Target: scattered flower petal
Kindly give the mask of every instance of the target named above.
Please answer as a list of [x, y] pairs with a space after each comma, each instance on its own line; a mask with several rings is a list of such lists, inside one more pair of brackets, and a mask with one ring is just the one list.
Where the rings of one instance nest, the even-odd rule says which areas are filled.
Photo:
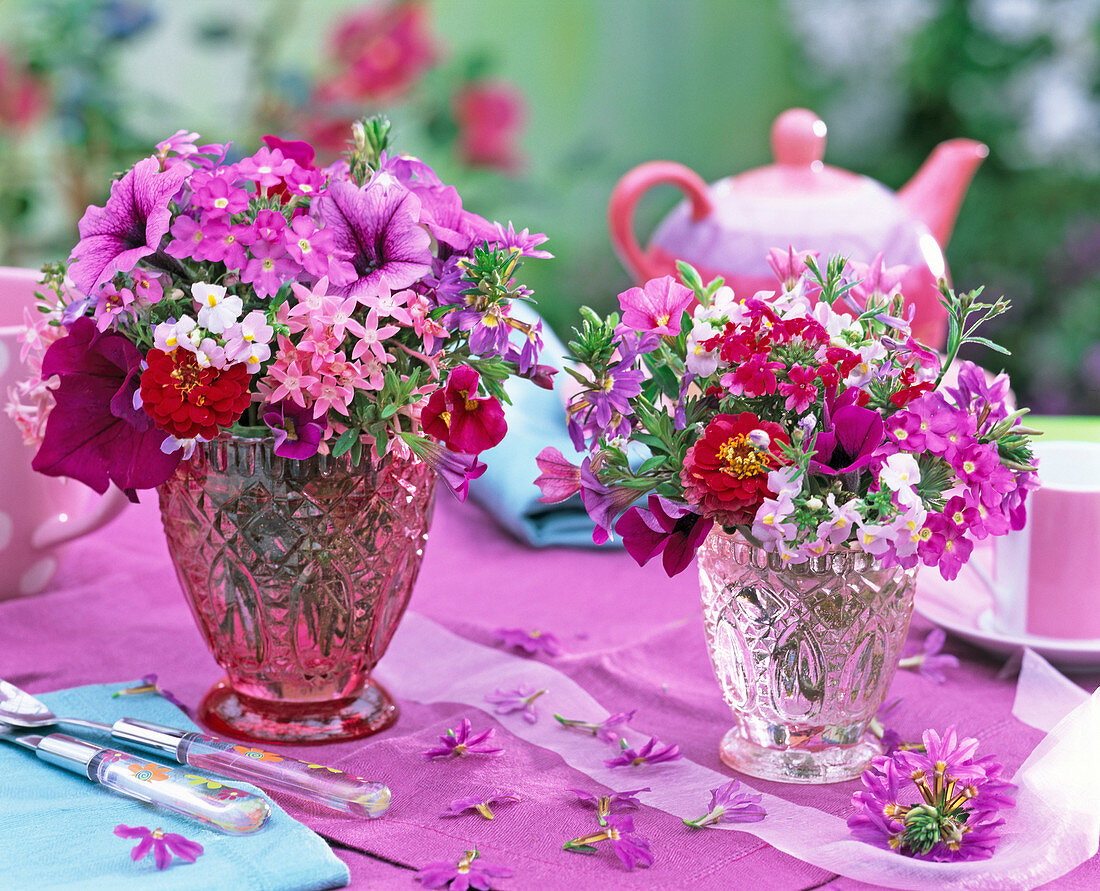
[[491, 728], [472, 735], [472, 726], [469, 719], [463, 718], [457, 731], [450, 729], [440, 736], [441, 745], [422, 752], [422, 757], [427, 760], [449, 757], [459, 757], [471, 754], [495, 755], [501, 753], [503, 749], [491, 746], [486, 743], [495, 731]]
[[146, 827], [130, 827], [120, 823], [113, 830], [115, 835], [122, 838], [136, 838], [141, 839], [131, 852], [132, 861], [142, 860], [151, 850], [154, 854], [154, 859], [157, 870], [163, 870], [169, 866], [174, 856], [186, 861], [192, 863], [204, 852], [203, 846], [176, 833], [166, 833], [160, 828], [151, 831]]
[[480, 853], [476, 849], [465, 852], [457, 862], [441, 861], [430, 863], [418, 870], [415, 878], [427, 889], [440, 889], [450, 886], [453, 891], [465, 891], [472, 888], [481, 891], [488, 891], [494, 888], [493, 880], [499, 878], [507, 878], [513, 875], [513, 870], [507, 867], [494, 865], [480, 860]]
[[453, 817], [460, 816], [468, 811], [475, 810], [486, 820], [494, 820], [494, 815], [491, 809], [492, 805], [502, 802], [514, 802], [520, 800], [518, 796], [510, 794], [493, 794], [489, 795], [472, 796], [456, 799], [449, 804], [447, 810], [440, 814], [441, 817]]
[[951, 669], [959, 667], [959, 659], [953, 655], [941, 652], [946, 640], [946, 634], [943, 629], [937, 627], [931, 630], [924, 640], [921, 652], [915, 655], [903, 658], [899, 663], [900, 668], [919, 671], [921, 675], [935, 683], [942, 683], [947, 679], [943, 669]]
[[603, 828], [599, 832], [573, 839], [563, 845], [563, 850], [589, 854], [596, 853], [597, 849], [595, 845], [603, 841], [609, 841], [615, 854], [628, 870], [632, 870], [638, 865], [649, 867], [654, 863], [654, 856], [650, 850], [648, 840], [634, 832], [632, 816], [609, 815], [602, 820]]
[[618, 811], [635, 810], [642, 806], [635, 796], [639, 793], [651, 791], [650, 787], [644, 787], [639, 789], [622, 792], [615, 792], [608, 795], [597, 795], [578, 789], [572, 788], [568, 790], [576, 795], [582, 804], [596, 808], [597, 817], [601, 825], [605, 825], [605, 817]]
[[555, 719], [564, 727], [590, 733], [599, 739], [612, 745], [618, 745], [621, 739], [618, 728], [627, 725], [637, 711], [633, 709], [627, 712], [614, 714], [597, 724], [574, 719], [567, 719], [558, 714], [554, 715]]
[[498, 714], [506, 714], [516, 711], [522, 711], [524, 720], [533, 724], [538, 721], [538, 713], [534, 704], [536, 699], [546, 693], [546, 689], [533, 690], [524, 684], [514, 689], [508, 691], [498, 688], [495, 694], [486, 695], [484, 700], [495, 705], [494, 712]]
[[636, 750], [628, 745], [625, 740], [620, 740], [621, 752], [615, 757], [604, 761], [605, 766], [612, 768], [622, 766], [639, 766], [643, 764], [654, 764], [681, 759], [683, 756], [678, 746], [674, 744], [661, 746], [657, 737], [651, 737], [640, 749]]
[[685, 825], [695, 828], [699, 828], [726, 823], [760, 822], [766, 818], [766, 811], [761, 804], [762, 795], [741, 790], [741, 783], [737, 780], [732, 780], [724, 785], [711, 790], [711, 800], [708, 812], [695, 820], [684, 820]]

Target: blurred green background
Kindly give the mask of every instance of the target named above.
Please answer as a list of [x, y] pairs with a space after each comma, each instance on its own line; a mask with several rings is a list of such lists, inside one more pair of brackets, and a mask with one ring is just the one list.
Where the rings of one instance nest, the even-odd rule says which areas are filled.
[[[768, 130], [775, 115], [789, 106], [813, 107], [830, 125], [826, 162], [872, 176], [894, 189], [907, 181], [936, 143], [958, 135], [980, 139], [992, 150], [964, 202], [947, 256], [957, 286], [1008, 294], [1015, 308], [989, 333], [1012, 350], [1012, 357], [973, 356], [1010, 373], [1021, 402], [1045, 413], [1100, 414], [1100, 3], [1095, 0], [858, 0], [442, 0], [417, 4], [418, 26], [435, 51], [398, 91], [346, 95], [327, 105], [318, 98], [341, 77], [351, 55], [380, 51], [362, 32], [357, 47], [337, 44], [338, 29], [353, 20], [384, 29], [403, 8], [339, 0], [0, 0], [0, 264], [33, 266], [68, 255], [85, 205], [104, 201], [112, 173], [128, 167], [180, 127], [213, 141], [230, 139], [251, 153], [263, 132], [312, 137], [343, 115], [385, 110], [395, 122], [400, 148], [422, 156], [460, 190], [468, 209], [548, 233], [556, 260], [531, 262], [525, 271], [547, 320], [563, 334], [580, 302], [608, 310], [629, 280], [613, 255], [606, 229], [606, 202], [617, 179], [635, 164], [660, 157], [682, 161], [709, 181], [770, 161]], [[464, 150], [460, 92], [486, 85], [505, 90], [520, 121], [504, 135], [513, 157], [479, 158]], [[662, 188], [642, 201], [637, 226], [645, 236], [680, 196]]]

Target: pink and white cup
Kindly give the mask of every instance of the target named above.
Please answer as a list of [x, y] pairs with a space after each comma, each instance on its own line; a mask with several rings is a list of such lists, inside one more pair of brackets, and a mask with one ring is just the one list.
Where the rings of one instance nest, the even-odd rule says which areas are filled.
[[[30, 468], [35, 449], [24, 443], [21, 431], [7, 414], [0, 411], [0, 600], [39, 593], [46, 588], [54, 574], [65, 543], [99, 528], [115, 517], [128, 502], [122, 492], [114, 487], [101, 497], [78, 481], [44, 476]], [[40, 275], [36, 270], [0, 267], [0, 409], [9, 402], [9, 390], [30, 373], [20, 359], [22, 346], [19, 337], [24, 328], [23, 307], [32, 307]]]
[[994, 629], [1003, 633], [1063, 639], [1100, 640], [1100, 574], [1097, 570], [1097, 556], [1100, 552], [1100, 443], [1038, 440], [1033, 447], [1039, 466], [1040, 487], [1029, 494], [1025, 529], [993, 539], [992, 617]]

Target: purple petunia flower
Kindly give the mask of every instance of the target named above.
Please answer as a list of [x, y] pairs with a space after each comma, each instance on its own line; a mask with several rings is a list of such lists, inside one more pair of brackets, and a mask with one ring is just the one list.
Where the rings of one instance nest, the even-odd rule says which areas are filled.
[[942, 683], [947, 679], [943, 669], [957, 668], [959, 664], [958, 658], [953, 655], [940, 652], [946, 640], [946, 633], [938, 627], [931, 630], [924, 640], [921, 653], [901, 659], [899, 663], [900, 668], [918, 670], [921, 675], [936, 683]]
[[642, 566], [659, 553], [663, 554], [662, 560], [666, 574], [670, 577], [684, 570], [689, 564], [713, 525], [713, 519], [702, 517], [686, 506], [655, 495], [649, 495], [649, 509], [631, 507], [616, 523], [615, 530], [622, 537], [625, 550]]
[[604, 828], [599, 832], [573, 839], [563, 845], [564, 850], [582, 853], [596, 853], [595, 845], [603, 841], [610, 841], [613, 851], [628, 870], [632, 870], [636, 865], [651, 866], [655, 860], [647, 840], [635, 832], [632, 815], [609, 815], [603, 821]]
[[635, 796], [639, 793], [652, 791], [649, 786], [640, 789], [623, 792], [616, 792], [609, 795], [594, 795], [583, 790], [572, 788], [568, 790], [576, 795], [581, 803], [596, 809], [598, 819], [601, 825], [606, 825], [605, 817], [618, 811], [629, 810], [636, 810], [642, 806]]
[[331, 288], [332, 294], [359, 298], [383, 296], [411, 286], [432, 270], [431, 235], [419, 224], [420, 200], [399, 184], [376, 181], [361, 188], [349, 181], [336, 179], [330, 183], [326, 194], [317, 199], [317, 209], [326, 230], [333, 233], [335, 252], [349, 259], [355, 271], [355, 279]]
[[129, 272], [140, 259], [158, 252], [161, 240], [170, 227], [171, 214], [169, 203], [189, 174], [191, 168], [184, 163], [162, 171], [157, 158], [146, 158], [138, 163], [120, 179], [112, 184], [110, 196], [104, 207], [90, 206], [78, 224], [80, 240], [72, 251], [68, 273], [75, 286], [85, 294], [90, 294], [100, 285], [112, 278], [116, 272]]
[[514, 802], [520, 800], [518, 796], [511, 794], [493, 794], [487, 796], [483, 795], [466, 797], [454, 800], [448, 806], [447, 810], [440, 814], [440, 817], [455, 817], [463, 815], [467, 811], [475, 810], [484, 818], [488, 820], [494, 819], [494, 815], [491, 809], [492, 805], [502, 802]]
[[449, 757], [460, 757], [470, 754], [494, 755], [502, 753], [503, 749], [486, 745], [487, 740], [495, 733], [492, 728], [472, 735], [472, 725], [468, 718], [463, 718], [457, 731], [449, 729], [439, 737], [441, 745], [422, 752], [422, 757], [426, 760]]
[[457, 862], [439, 861], [431, 863], [419, 869], [415, 877], [425, 888], [438, 889], [449, 887], [451, 891], [467, 891], [472, 888], [481, 891], [489, 891], [494, 887], [493, 879], [511, 877], [514, 871], [507, 867], [490, 864], [481, 860], [479, 852], [475, 849], [465, 852]]
[[320, 442], [324, 434], [325, 426], [314, 419], [312, 408], [303, 408], [288, 400], [284, 400], [268, 406], [262, 416], [263, 421], [272, 431], [275, 438], [274, 453], [282, 457], [294, 459], [304, 459], [316, 454]]
[[853, 838], [911, 857], [935, 861], [987, 860], [993, 854], [1004, 820], [998, 816], [999, 812], [1014, 805], [1015, 786], [1000, 778], [1004, 767], [989, 756], [976, 759], [977, 739], [959, 738], [953, 726], [941, 736], [931, 729], [923, 734], [925, 752], [900, 751], [891, 756], [874, 758], [861, 778], [865, 788], [852, 796], [855, 811], [847, 820]]
[[764, 820], [768, 814], [761, 804], [762, 795], [741, 791], [741, 783], [735, 779], [711, 791], [711, 799], [708, 812], [695, 820], [683, 820], [686, 825], [695, 828], [726, 823], [758, 822]]
[[486, 695], [484, 700], [495, 705], [494, 712], [498, 714], [506, 714], [516, 711], [522, 711], [524, 720], [532, 724], [537, 722], [538, 716], [534, 703], [537, 698], [546, 693], [546, 689], [533, 690], [525, 685], [521, 685], [517, 688], [507, 691], [498, 688], [495, 694]]
[[176, 833], [166, 833], [161, 829], [150, 830], [146, 827], [130, 827], [120, 823], [113, 830], [115, 835], [122, 838], [139, 838], [140, 840], [131, 853], [132, 860], [137, 861], [143, 859], [152, 849], [156, 868], [161, 871], [169, 866], [174, 855], [185, 861], [193, 863], [204, 851], [203, 846]]
[[610, 768], [622, 766], [630, 766], [635, 767], [645, 764], [654, 764], [681, 759], [683, 756], [678, 746], [674, 744], [661, 746], [656, 737], [651, 737], [641, 748], [636, 750], [628, 745], [624, 739], [620, 741], [621, 751], [616, 757], [604, 760], [604, 765]]
[[560, 641], [555, 635], [537, 629], [532, 631], [516, 628], [510, 629], [501, 627], [495, 630], [494, 635], [504, 646], [522, 650], [527, 655], [536, 655], [540, 653], [550, 657], [556, 657], [562, 653]]
[[553, 716], [562, 726], [590, 733], [602, 741], [617, 746], [622, 738], [618, 728], [628, 725], [637, 710], [633, 709], [627, 712], [612, 714], [602, 722], [592, 723], [574, 719], [567, 719], [557, 714]]

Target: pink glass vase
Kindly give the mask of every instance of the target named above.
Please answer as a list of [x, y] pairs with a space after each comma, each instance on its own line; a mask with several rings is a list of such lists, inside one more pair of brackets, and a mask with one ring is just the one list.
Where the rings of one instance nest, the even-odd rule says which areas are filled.
[[435, 474], [417, 458], [388, 456], [375, 465], [319, 455], [302, 461], [274, 456], [271, 440], [224, 437], [199, 447], [157, 491], [170, 554], [198, 627], [227, 676], [207, 692], [199, 712], [204, 723], [218, 734], [269, 742], [326, 742], [367, 736], [393, 724], [398, 714], [396, 703], [369, 675], [385, 651], [406, 608], [419, 569], [430, 523]]
[[885, 697], [898, 666], [912, 612], [916, 570], [882, 566], [866, 553], [841, 547], [797, 565], [784, 564], [778, 554], [764, 551], [716, 527], [701, 546], [698, 560], [706, 640], [712, 664], [735, 722], [720, 744], [720, 756], [727, 765], [748, 775], [790, 783], [830, 783], [856, 778], [882, 746], [866, 729]]

